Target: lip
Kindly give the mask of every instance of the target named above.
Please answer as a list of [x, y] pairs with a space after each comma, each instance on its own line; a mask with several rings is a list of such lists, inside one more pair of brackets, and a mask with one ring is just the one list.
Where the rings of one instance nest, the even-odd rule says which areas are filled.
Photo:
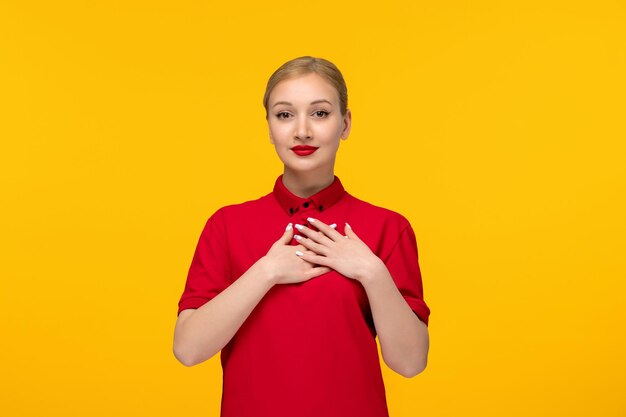
[[304, 156], [309, 155], [313, 153], [319, 148], [316, 147], [303, 145], [299, 145], [291, 148], [291, 150], [295, 153], [300, 156]]

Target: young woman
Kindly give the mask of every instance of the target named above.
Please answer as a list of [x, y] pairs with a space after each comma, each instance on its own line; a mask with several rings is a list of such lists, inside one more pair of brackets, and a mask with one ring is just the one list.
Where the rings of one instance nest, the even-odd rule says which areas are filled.
[[343, 77], [335, 65], [321, 58], [301, 57], [283, 64], [269, 79], [264, 99], [270, 139], [285, 169], [276, 180], [272, 192], [258, 199], [220, 208], [208, 219], [199, 239], [179, 305], [174, 338], [174, 355], [187, 367], [203, 362], [220, 351], [223, 370], [222, 417], [388, 417], [385, 393], [375, 336], [379, 338], [383, 359], [390, 368], [408, 378], [416, 375], [426, 367], [429, 342], [427, 326], [430, 310], [424, 302], [415, 235], [407, 219], [395, 212], [365, 202], [348, 193], [333, 170], [340, 141], [347, 139], [351, 126], [351, 113], [347, 106], [347, 91]]

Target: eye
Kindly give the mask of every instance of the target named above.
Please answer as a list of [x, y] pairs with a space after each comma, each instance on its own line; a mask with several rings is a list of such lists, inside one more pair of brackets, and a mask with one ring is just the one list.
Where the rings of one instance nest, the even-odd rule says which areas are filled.
[[287, 112], [280, 112], [276, 114], [276, 117], [279, 119], [286, 119], [290, 117], [290, 114]]
[[329, 112], [324, 110], [318, 110], [313, 113], [315, 117], [322, 118], [328, 116]]

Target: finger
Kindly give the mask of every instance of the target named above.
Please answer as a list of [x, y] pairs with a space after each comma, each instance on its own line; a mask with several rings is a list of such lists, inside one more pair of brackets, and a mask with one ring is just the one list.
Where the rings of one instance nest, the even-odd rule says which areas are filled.
[[283, 234], [278, 240], [277, 242], [281, 244], [289, 244], [293, 237], [293, 227], [292, 223], [289, 223], [286, 228]]
[[310, 217], [306, 220], [315, 227], [322, 232], [332, 240], [335, 241], [341, 238], [341, 234], [335, 230], [336, 229], [326, 224], [320, 220]]
[[346, 234], [346, 237], [360, 241], [362, 241], [361, 240], [356, 234], [351, 227], [346, 221], [344, 230]]
[[328, 237], [321, 231], [317, 232], [310, 228], [304, 225], [296, 224], [295, 227], [301, 234], [307, 237], [313, 241], [319, 243], [323, 245], [328, 245], [332, 243], [332, 240]]
[[299, 235], [295, 235], [294, 237], [299, 243], [317, 254], [326, 255], [328, 254], [328, 247], [317, 243], [311, 239], [309, 239]]
[[328, 257], [324, 256], [318, 255], [311, 251], [304, 252], [300, 251], [296, 251], [295, 254], [304, 260], [313, 264], [324, 266], [333, 267], [328, 263], [331, 262]]
[[333, 269], [330, 268], [325, 266], [319, 266], [310, 269], [305, 272], [304, 274], [307, 279], [311, 279], [329, 272]]

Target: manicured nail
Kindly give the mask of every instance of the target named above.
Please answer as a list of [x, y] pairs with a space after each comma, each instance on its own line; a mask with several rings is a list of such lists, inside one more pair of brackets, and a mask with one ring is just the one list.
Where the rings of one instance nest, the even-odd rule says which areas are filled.
[[311, 223], [314, 223], [315, 221], [315, 219], [311, 217], [308, 217], [307, 220], [308, 221]]
[[334, 223], [329, 226], [334, 229], [334, 227], [335, 229], [337, 225]]
[[345, 223], [346, 227], [347, 227], [351, 229], [351, 227], [347, 222]]
[[300, 240], [302, 239], [302, 236], [298, 235], [295, 235], [294, 238], [299, 241]]
[[305, 229], [304, 228], [304, 226], [299, 224], [295, 224], [295, 228], [299, 230]]
[[303, 252], [299, 251], [297, 251], [294, 253], [298, 256], [303, 256]]
[[286, 231], [288, 231], [292, 230], [292, 223], [289, 223], [286, 228]]

